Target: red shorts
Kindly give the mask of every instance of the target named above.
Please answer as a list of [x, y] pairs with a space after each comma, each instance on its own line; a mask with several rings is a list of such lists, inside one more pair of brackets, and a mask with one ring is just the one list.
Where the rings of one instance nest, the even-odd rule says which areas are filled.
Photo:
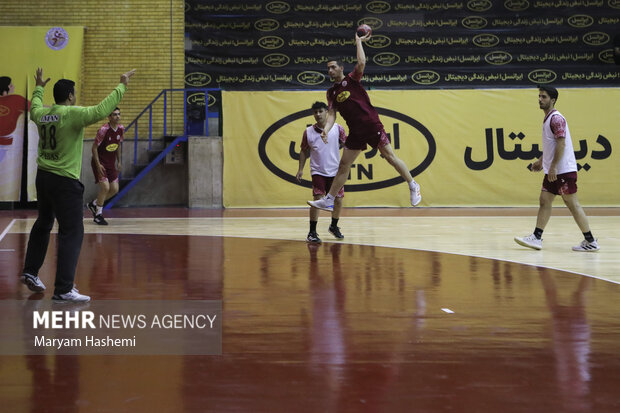
[[569, 172], [567, 173], [557, 175], [557, 179], [553, 182], [549, 182], [546, 174], [544, 178], [541, 191], [549, 192], [555, 195], [573, 194], [577, 192], [577, 172]]
[[345, 147], [352, 150], [365, 150], [368, 144], [373, 148], [382, 147], [390, 143], [390, 139], [383, 128], [379, 131], [375, 132], [368, 132], [368, 134], [357, 134], [353, 133], [349, 134], [345, 142]]
[[110, 168], [103, 164], [105, 170], [105, 174], [101, 176], [100, 171], [96, 167], [94, 160], [91, 160], [91, 165], [95, 178], [95, 183], [106, 182], [114, 182], [118, 181], [118, 172], [114, 166]]
[[[328, 193], [334, 178], [335, 177], [327, 177], [319, 175], [312, 175], [313, 195], [325, 195]], [[344, 197], [344, 186], [338, 191], [337, 197], [341, 198]]]

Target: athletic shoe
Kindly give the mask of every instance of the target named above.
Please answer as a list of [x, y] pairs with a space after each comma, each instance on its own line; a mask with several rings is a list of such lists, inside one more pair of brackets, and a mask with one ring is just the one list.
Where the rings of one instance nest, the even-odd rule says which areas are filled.
[[94, 219], [96, 217], [97, 213], [97, 207], [95, 206], [93, 201], [92, 201], [88, 203], [87, 202], [87, 206], [89, 210], [90, 210], [93, 215]]
[[94, 222], [98, 224], [99, 225], [108, 225], [108, 223], [104, 218], [102, 214], [101, 214], [94, 216]]
[[53, 294], [52, 300], [59, 303], [66, 302], [86, 302], [90, 301], [90, 297], [86, 295], [81, 294], [77, 291], [75, 287], [72, 290], [64, 294]]
[[410, 187], [410, 191], [411, 203], [412, 206], [416, 206], [420, 203], [422, 198], [421, 197], [420, 186], [417, 182], [413, 181], [413, 188]]
[[540, 250], [542, 249], [542, 239], [539, 239], [533, 234], [523, 237], [515, 237], [514, 239], [516, 243], [522, 246], [528, 247], [533, 249]]
[[311, 201], [307, 201], [307, 204], [318, 209], [319, 209], [327, 211], [333, 211], [334, 204], [334, 200], [332, 199], [327, 199], [326, 197], [320, 198], [322, 199]]
[[573, 252], [574, 251], [589, 252], [594, 252], [599, 250], [600, 248], [596, 240], [592, 242], [586, 241], [588, 240], [583, 240], [580, 245], [572, 247]]
[[21, 278], [22, 283], [26, 285], [31, 291], [38, 292], [43, 292], [46, 288], [44, 284], [41, 281], [38, 276], [34, 276], [30, 274], [26, 273], [24, 273]]
[[343, 239], [344, 237], [342, 233], [340, 232], [340, 228], [336, 226], [332, 226], [330, 225], [329, 229], [328, 229], [331, 234], [334, 235], [335, 238], [339, 239]]
[[314, 243], [319, 243], [323, 242], [321, 240], [316, 232], [311, 231], [310, 233], [309, 231], [307, 238], [307, 242]]

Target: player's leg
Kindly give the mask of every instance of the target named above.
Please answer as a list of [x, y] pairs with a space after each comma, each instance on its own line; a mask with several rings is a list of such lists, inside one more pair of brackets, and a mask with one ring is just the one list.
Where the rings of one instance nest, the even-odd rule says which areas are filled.
[[75, 274], [80, 253], [84, 234], [82, 200], [85, 187], [79, 181], [58, 176], [55, 192], [53, 196], [54, 210], [58, 223], [57, 247], [57, 264], [55, 286], [53, 299], [59, 301], [89, 301], [90, 297], [77, 293], [74, 289]]
[[379, 151], [389, 164], [393, 166], [395, 169], [407, 183], [410, 190], [411, 204], [414, 206], [418, 205], [421, 201], [420, 186], [413, 178], [407, 166], [404, 161], [397, 157], [392, 148], [389, 142], [379, 146]]
[[94, 222], [100, 225], [108, 225], [107, 221], [103, 218], [103, 206], [105, 202], [108, 198], [108, 194], [110, 191], [110, 184], [107, 177], [103, 177], [99, 182], [99, 190], [98, 195], [95, 201], [87, 206], [91, 209], [92, 212], [91, 206], [93, 206], [95, 210], [93, 213], [94, 215]]
[[573, 247], [573, 250], [586, 252], [591, 251], [596, 251], [601, 249], [591, 233], [588, 218], [580, 204], [576, 193], [570, 194], [561, 194], [564, 202], [570, 211], [575, 221], [583, 234], [585, 239], [580, 245]]
[[[307, 237], [307, 241], [313, 243], [320, 243], [321, 241], [318, 235], [317, 231], [317, 227], [320, 210], [316, 208], [311, 206], [309, 214], [310, 216], [309, 231]], [[324, 196], [321, 194], [313, 194], [313, 198], [315, 201], [320, 199]]]
[[324, 210], [333, 211], [334, 201], [336, 196], [345, 183], [348, 178], [351, 166], [357, 157], [362, 151], [358, 149], [350, 149], [345, 146], [339, 166], [338, 171], [332, 182], [329, 192], [326, 196], [316, 201], [308, 201], [307, 203], [311, 206]]
[[40, 292], [44, 291], [45, 287], [38, 277], [38, 273], [44, 261], [48, 247], [50, 235], [54, 222], [55, 216], [53, 212], [52, 200], [50, 198], [49, 191], [54, 190], [47, 181], [49, 172], [39, 171], [37, 173], [35, 182], [37, 193], [38, 216], [31, 230], [29, 237], [26, 254], [23, 272], [21, 279], [24, 284], [26, 284], [31, 291]]
[[338, 228], [338, 223], [343, 203], [343, 198], [339, 192], [334, 201], [334, 207], [332, 213], [332, 220], [330, 226], [328, 230], [335, 238], [339, 239], [343, 239], [344, 237], [341, 232], [339, 226]]
[[109, 183], [109, 191], [108, 189], [106, 200], [110, 199], [111, 198], [119, 192], [119, 183], [118, 179], [115, 179], [115, 180]]
[[542, 233], [548, 222], [551, 216], [553, 200], [555, 199], [555, 194], [551, 192], [543, 190], [540, 194], [539, 201], [539, 208], [536, 223], [536, 227], [533, 233], [524, 237], [515, 237], [514, 240], [520, 245], [538, 250], [542, 249]]

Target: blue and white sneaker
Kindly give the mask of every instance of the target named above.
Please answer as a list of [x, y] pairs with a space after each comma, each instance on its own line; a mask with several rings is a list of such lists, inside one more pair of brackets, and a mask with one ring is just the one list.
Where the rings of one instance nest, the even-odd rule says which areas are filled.
[[44, 284], [41, 281], [38, 276], [36, 276], [26, 273], [24, 273], [21, 277], [21, 279], [22, 283], [26, 285], [31, 291], [36, 292], [43, 292], [46, 288]]
[[326, 197], [324, 197], [317, 200], [311, 201], [307, 201], [307, 204], [318, 209], [328, 211], [333, 211], [334, 203], [334, 199], [329, 199]]

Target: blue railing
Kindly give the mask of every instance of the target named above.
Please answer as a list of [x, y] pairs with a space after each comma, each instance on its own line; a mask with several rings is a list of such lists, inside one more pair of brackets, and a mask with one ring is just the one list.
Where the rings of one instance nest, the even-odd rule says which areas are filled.
[[[134, 147], [133, 166], [138, 163], [139, 120], [148, 112], [148, 150], [152, 149], [152, 142], [155, 128], [153, 124], [153, 110], [160, 101], [163, 106], [162, 111], [162, 129], [159, 134], [155, 131], [156, 136], [166, 137], [175, 136], [173, 140], [152, 160], [125, 186], [111, 199], [106, 203], [104, 210], [112, 207], [126, 194], [179, 143], [188, 141], [188, 135], [209, 136], [209, 118], [219, 118], [221, 110], [221, 105], [216, 105], [217, 110], [209, 110], [209, 104], [221, 99], [221, 90], [213, 88], [189, 88], [187, 89], [164, 89], [125, 129], [126, 136], [130, 136], [128, 132], [133, 126], [134, 134]], [[182, 131], [172, 125], [175, 113], [169, 107], [176, 107], [173, 101], [174, 93], [179, 94], [183, 92], [183, 104]], [[163, 103], [159, 100], [163, 97]], [[188, 115], [188, 107], [190, 112]]]
[[[215, 94], [220, 94], [221, 90], [214, 88], [189, 88], [185, 89], [163, 89], [153, 100], [125, 129], [126, 136], [130, 136], [128, 132], [133, 126], [134, 134], [134, 156], [133, 163], [137, 164], [139, 132], [139, 122], [148, 111], [148, 149], [151, 150], [154, 130], [153, 119], [153, 113], [154, 109], [158, 103], [162, 102], [163, 127], [160, 136], [168, 136], [209, 135], [208, 118], [219, 118], [219, 110], [214, 111], [209, 109], [210, 98]], [[175, 94], [180, 94], [182, 91], [183, 97], [183, 102], [182, 131], [174, 129], [173, 121], [175, 115], [173, 110], [169, 110], [169, 106], [175, 108], [173, 100]], [[204, 110], [204, 117], [199, 112], [197, 117], [195, 112]], [[190, 116], [188, 116], [188, 106], [190, 110]], [[163, 102], [159, 100], [163, 97]]]

